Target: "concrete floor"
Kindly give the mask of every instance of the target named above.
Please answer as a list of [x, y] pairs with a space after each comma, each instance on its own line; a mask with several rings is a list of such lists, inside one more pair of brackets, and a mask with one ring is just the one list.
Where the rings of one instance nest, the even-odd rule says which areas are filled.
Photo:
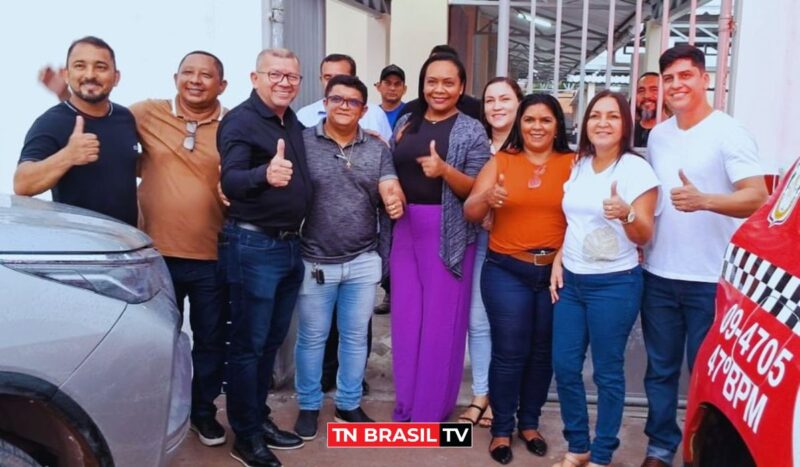
[[[324, 423], [333, 421], [333, 391], [325, 396], [325, 405], [320, 416], [320, 431], [318, 437], [300, 449], [291, 451], [275, 451], [286, 467], [342, 466], [365, 467], [379, 466], [401, 467], [442, 466], [465, 467], [498, 465], [488, 456], [489, 430], [476, 427], [473, 434], [473, 447], [458, 449], [327, 449]], [[390, 421], [394, 402], [394, 391], [391, 367], [391, 342], [389, 328], [390, 316], [374, 316], [373, 323], [374, 339], [366, 376], [371, 388], [370, 394], [364, 398], [363, 408], [376, 421]], [[237, 466], [242, 465], [230, 457], [233, 435], [228, 426], [223, 395], [216, 401], [219, 408], [218, 418], [228, 430], [228, 442], [222, 446], [209, 448], [202, 445], [191, 431], [181, 446], [171, 467], [188, 467]], [[566, 450], [566, 444], [561, 434], [562, 424], [557, 403], [551, 402], [544, 407], [540, 430], [549, 443], [549, 452], [544, 459], [528, 453], [519, 438], [514, 438], [512, 445], [515, 458], [511, 465], [550, 466], [559, 460]], [[643, 432], [646, 412], [643, 408], [631, 407], [626, 409], [620, 434], [621, 445], [614, 457], [613, 467], [638, 467], [642, 462], [647, 441]], [[292, 430], [298, 409], [291, 382], [270, 395], [269, 403], [276, 423], [283, 429]], [[471, 399], [471, 371], [467, 362], [459, 395], [459, 406], [450, 418], [454, 421]], [[676, 459], [675, 465], [680, 465], [680, 459]], [[595, 414], [591, 412], [592, 424]]]
[[[402, 467], [440, 466], [471, 467], [499, 465], [487, 455], [490, 438], [488, 429], [474, 428], [472, 448], [446, 449], [327, 449], [324, 423], [333, 421], [333, 401], [329, 393], [320, 416], [320, 432], [315, 440], [307, 442], [303, 448], [291, 451], [274, 451], [286, 467], [344, 466], [361, 467], [385, 466]], [[546, 457], [542, 458], [530, 454], [518, 438], [514, 438], [512, 445], [515, 458], [511, 465], [541, 466], [549, 467], [560, 459], [567, 448], [560, 431], [562, 426], [557, 403], [548, 403], [544, 408], [541, 424], [541, 432], [548, 441], [550, 448]], [[228, 428], [228, 442], [223, 446], [208, 448], [199, 443], [196, 434], [191, 431], [181, 446], [171, 467], [192, 467], [241, 466], [229, 456], [233, 435]], [[645, 414], [640, 410], [627, 410], [620, 433], [621, 445], [617, 451], [612, 466], [617, 467], [638, 467], [642, 462], [646, 441], [643, 431]], [[283, 390], [270, 397], [270, 402], [277, 425], [285, 429], [292, 429], [297, 411], [297, 407], [292, 391]], [[368, 396], [363, 407], [370, 416], [379, 421], [390, 421], [394, 403]], [[227, 423], [224, 410], [220, 410], [219, 417], [227, 429]], [[224, 396], [217, 401], [223, 406]]]

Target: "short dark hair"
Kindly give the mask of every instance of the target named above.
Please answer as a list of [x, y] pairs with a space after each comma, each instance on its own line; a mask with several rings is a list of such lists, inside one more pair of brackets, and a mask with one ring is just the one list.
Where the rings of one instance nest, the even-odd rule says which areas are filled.
[[615, 100], [618, 105], [622, 120], [622, 136], [617, 156], [617, 160], [626, 153], [631, 153], [639, 155], [633, 148], [632, 143], [633, 121], [631, 114], [628, 100], [622, 93], [616, 92], [606, 89], [595, 95], [591, 100], [587, 106], [582, 119], [581, 133], [579, 138], [578, 153], [579, 158], [596, 156], [596, 152], [594, 146], [588, 138], [587, 124], [592, 110], [596, 103], [601, 99], [609, 97]]
[[553, 143], [553, 150], [560, 153], [566, 153], [571, 152], [568, 142], [564, 114], [560, 104], [556, 98], [550, 94], [544, 93], [533, 93], [524, 97], [519, 105], [512, 129], [507, 139], [503, 144], [499, 151], [521, 152], [524, 148], [524, 138], [521, 127], [521, 120], [527, 108], [539, 104], [544, 105], [553, 113], [557, 124], [555, 137]]
[[458, 57], [458, 53], [456, 49], [451, 46], [447, 44], [441, 44], [433, 47], [430, 52], [429, 56], [440, 54], [449, 54]]
[[662, 73], [675, 62], [682, 59], [687, 59], [691, 61], [692, 65], [698, 68], [701, 72], [705, 72], [705, 55], [702, 50], [694, 46], [686, 44], [681, 44], [668, 49], [659, 57], [659, 66], [661, 73]]
[[324, 64], [330, 62], [340, 62], [344, 61], [348, 62], [351, 71], [349, 76], [356, 76], [357, 73], [356, 64], [353, 58], [350, 55], [334, 53], [326, 56], [320, 63], [320, 73]]
[[362, 100], [366, 105], [368, 97], [368, 91], [366, 86], [357, 76], [343, 75], [338, 75], [331, 78], [327, 83], [324, 95], [327, 98], [334, 86], [340, 85], [355, 89], [362, 95]]
[[116, 69], [116, 61], [115, 54], [113, 50], [108, 43], [101, 39], [95, 36], [85, 36], [76, 40], [71, 43], [68, 49], [66, 62], [68, 67], [69, 63], [69, 58], [73, 50], [77, 45], [82, 44], [88, 44], [98, 48], [104, 49], [108, 51], [111, 57], [113, 65]]
[[660, 77], [660, 74], [655, 72], [644, 72], [646, 73], [642, 73], [637, 80], [637, 82], [644, 78], [648, 76]]
[[183, 56], [179, 63], [178, 70], [188, 57], [192, 55], [204, 55], [212, 58], [214, 62], [220, 77], [220, 80], [224, 79], [224, 69], [223, 65], [221, 61], [218, 57], [211, 53], [206, 51], [200, 50], [195, 50], [190, 52]]
[[510, 87], [516, 96], [519, 102], [521, 102], [524, 95], [518, 83], [514, 80], [508, 77], [495, 77], [486, 83], [481, 96], [480, 119], [490, 139], [492, 136], [492, 129], [487, 120], [485, 114], [485, 100], [488, 87], [497, 83], [505, 83]]

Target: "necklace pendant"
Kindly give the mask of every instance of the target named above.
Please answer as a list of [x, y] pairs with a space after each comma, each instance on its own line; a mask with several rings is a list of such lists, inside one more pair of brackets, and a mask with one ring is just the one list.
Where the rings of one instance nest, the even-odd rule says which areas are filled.
[[537, 188], [541, 186], [542, 182], [541, 178], [537, 175], [534, 175], [528, 182], [528, 187], [529, 189], [533, 189]]
[[346, 168], [349, 169], [351, 169], [352, 165], [350, 161], [348, 160], [346, 164]]

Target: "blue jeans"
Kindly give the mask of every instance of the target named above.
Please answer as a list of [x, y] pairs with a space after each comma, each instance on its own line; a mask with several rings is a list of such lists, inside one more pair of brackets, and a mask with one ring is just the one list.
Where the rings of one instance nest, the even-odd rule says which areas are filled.
[[644, 276], [644, 296], [641, 316], [643, 335], [648, 358], [648, 364], [644, 382], [648, 401], [648, 415], [645, 432], [649, 439], [647, 455], [671, 463], [682, 437], [676, 418], [680, 375], [684, 357], [684, 345], [688, 367], [691, 372], [700, 345], [714, 320], [715, 302], [717, 283], [709, 283], [668, 279], [646, 272]]
[[489, 390], [488, 377], [491, 358], [491, 339], [490, 324], [481, 294], [480, 283], [481, 274], [487, 251], [488, 237], [488, 232], [481, 230], [478, 234], [476, 242], [476, 256], [473, 277], [472, 295], [470, 308], [468, 337], [469, 353], [473, 382], [472, 387], [473, 395], [478, 396], [488, 395]]
[[262, 233], [243, 229], [230, 223], [225, 225], [220, 240], [220, 259], [224, 262], [231, 295], [231, 326], [228, 371], [227, 406], [230, 424], [237, 437], [247, 438], [263, 431], [262, 424], [267, 414], [265, 403], [270, 385], [276, 352], [282, 343], [288, 331], [298, 293], [303, 279], [304, 267], [300, 253], [300, 239], [279, 240]]
[[179, 309], [183, 314], [185, 297], [189, 296], [190, 312], [189, 316], [193, 339], [192, 356], [193, 369], [192, 388], [192, 405], [191, 416], [194, 421], [215, 417], [216, 411], [214, 401], [221, 391], [226, 353], [226, 324], [228, 317], [228, 299], [222, 275], [215, 260], [198, 260], [173, 257], [164, 257], [171, 276]]
[[[296, 367], [295, 385], [301, 410], [318, 410], [322, 407], [323, 395], [320, 382], [322, 374], [323, 358], [333, 315], [334, 305], [337, 309], [336, 315], [339, 339], [336, 406], [343, 410], [353, 410], [360, 406], [367, 351], [367, 336], [378, 284], [381, 278], [381, 257], [373, 251], [362, 254], [350, 261], [340, 264], [317, 264], [317, 268], [324, 271], [324, 284], [318, 284], [309, 272], [305, 276], [297, 302], [298, 322], [298, 333], [295, 351]], [[313, 263], [304, 260], [306, 271], [312, 271]]]
[[[623, 413], [625, 390], [624, 360], [626, 344], [640, 307], [642, 295], [642, 269], [638, 266], [628, 271], [597, 274], [576, 274], [564, 269], [564, 286], [559, 292], [559, 301], [555, 304], [553, 334], [553, 360], [565, 436], [569, 452], [581, 454], [591, 450], [591, 462], [608, 465], [619, 444], [618, 434]], [[597, 417], [594, 442], [590, 442], [589, 420], [582, 371], [587, 349], [590, 344], [593, 368], [593, 380], [598, 390]]]
[[493, 437], [509, 437], [514, 430], [515, 412], [519, 429], [538, 429], [541, 410], [546, 400], [552, 376], [551, 349], [553, 308], [548, 290], [551, 266], [537, 266], [488, 250], [481, 279], [481, 290], [491, 328], [491, 361], [489, 371], [489, 384], [490, 398], [494, 419], [491, 430]]

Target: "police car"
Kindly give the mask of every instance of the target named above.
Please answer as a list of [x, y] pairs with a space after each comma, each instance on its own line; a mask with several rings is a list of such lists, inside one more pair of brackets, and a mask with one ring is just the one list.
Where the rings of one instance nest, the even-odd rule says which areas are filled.
[[796, 161], [775, 194], [736, 231], [727, 249], [717, 293], [715, 321], [699, 351], [691, 380], [684, 435], [683, 453], [686, 464], [693, 466], [800, 466], [800, 308], [800, 206], [800, 168]]

